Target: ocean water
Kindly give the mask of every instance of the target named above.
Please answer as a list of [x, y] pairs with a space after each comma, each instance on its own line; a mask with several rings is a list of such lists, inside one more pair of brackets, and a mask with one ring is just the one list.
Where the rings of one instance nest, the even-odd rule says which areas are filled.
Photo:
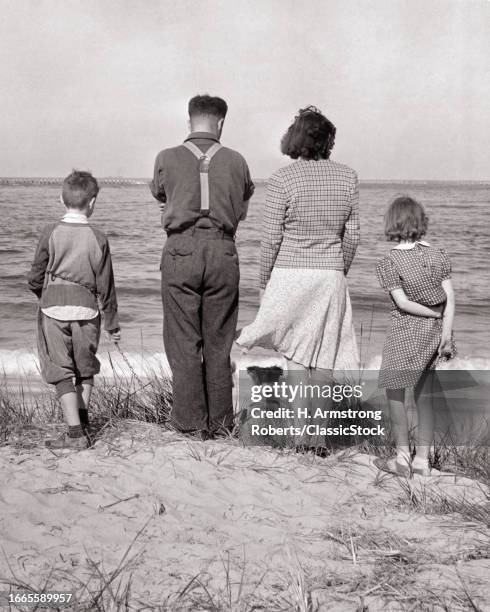
[[[361, 183], [360, 198], [362, 240], [348, 278], [363, 366], [377, 368], [389, 316], [389, 299], [379, 287], [374, 272], [375, 262], [391, 247], [383, 238], [383, 212], [393, 197], [401, 193], [410, 193], [424, 204], [429, 217], [429, 232], [426, 238], [433, 244], [445, 247], [452, 259], [457, 308], [455, 331], [459, 355], [459, 368], [486, 369], [490, 366], [490, 322], [489, 299], [490, 275], [490, 183]], [[146, 185], [142, 184], [102, 187], [91, 222], [104, 229], [110, 239], [122, 327], [122, 349], [132, 358], [134, 367], [143, 368], [141, 355], [154, 366], [164, 362], [162, 335], [159, 262], [164, 239], [159, 210]], [[41, 228], [47, 223], [57, 220], [64, 213], [59, 201], [59, 187], [51, 185], [0, 187], [0, 208], [2, 215], [0, 239], [0, 369], [9, 375], [32, 374], [36, 372], [35, 351], [36, 298], [27, 288], [26, 277]], [[261, 221], [266, 185], [259, 183], [250, 207], [248, 219], [240, 225], [237, 236], [241, 270], [239, 326], [252, 322], [258, 306], [258, 273]], [[104, 336], [99, 350], [106, 372], [108, 368], [108, 351], [114, 354], [114, 348]]]

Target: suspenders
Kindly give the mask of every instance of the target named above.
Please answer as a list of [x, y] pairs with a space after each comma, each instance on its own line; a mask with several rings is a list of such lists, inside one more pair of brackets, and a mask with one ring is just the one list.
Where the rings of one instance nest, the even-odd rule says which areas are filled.
[[206, 216], [209, 214], [209, 181], [208, 177], [209, 167], [212, 158], [221, 147], [221, 143], [214, 143], [204, 154], [194, 143], [187, 141], [182, 144], [199, 160], [200, 185], [201, 195], [201, 207], [200, 209], [201, 215]]

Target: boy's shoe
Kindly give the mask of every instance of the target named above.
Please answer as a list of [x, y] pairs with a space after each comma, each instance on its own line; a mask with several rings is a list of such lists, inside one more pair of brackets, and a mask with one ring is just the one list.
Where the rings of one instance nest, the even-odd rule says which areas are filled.
[[80, 437], [73, 438], [69, 437], [67, 433], [65, 433], [53, 440], [46, 440], [45, 445], [48, 448], [54, 450], [68, 449], [69, 450], [79, 451], [87, 449], [89, 446], [89, 441], [85, 435]]

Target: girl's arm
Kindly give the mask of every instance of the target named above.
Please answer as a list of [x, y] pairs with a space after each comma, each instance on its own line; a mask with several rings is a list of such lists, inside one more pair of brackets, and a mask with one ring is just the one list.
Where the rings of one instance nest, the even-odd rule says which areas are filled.
[[390, 293], [398, 308], [403, 311], [416, 316], [437, 318], [441, 318], [441, 313], [431, 308], [410, 300], [407, 297], [403, 289], [401, 288], [395, 288]]
[[447, 298], [446, 304], [443, 315], [442, 332], [440, 345], [438, 350], [440, 354], [451, 353], [451, 341], [455, 310], [455, 298], [452, 283], [450, 279], [442, 280], [442, 286], [446, 294]]

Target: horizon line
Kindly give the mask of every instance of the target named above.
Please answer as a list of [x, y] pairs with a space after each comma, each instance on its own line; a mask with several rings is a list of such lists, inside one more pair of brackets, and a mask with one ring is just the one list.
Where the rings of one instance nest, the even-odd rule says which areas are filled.
[[[360, 178], [358, 183], [440, 183], [470, 183], [481, 184], [490, 183], [490, 178], [484, 179], [459, 179], [437, 178], [433, 179], [397, 178]], [[0, 176], [0, 184], [9, 181], [15, 182], [30, 181], [41, 181], [61, 183], [65, 177], [49, 175], [15, 176]], [[152, 179], [149, 177], [127, 176], [107, 175], [108, 176], [96, 177], [97, 181], [102, 182], [112, 181], [113, 182], [120, 181], [121, 183], [128, 182], [140, 182], [149, 183]], [[268, 182], [268, 178], [251, 177], [253, 180], [262, 183]]]

